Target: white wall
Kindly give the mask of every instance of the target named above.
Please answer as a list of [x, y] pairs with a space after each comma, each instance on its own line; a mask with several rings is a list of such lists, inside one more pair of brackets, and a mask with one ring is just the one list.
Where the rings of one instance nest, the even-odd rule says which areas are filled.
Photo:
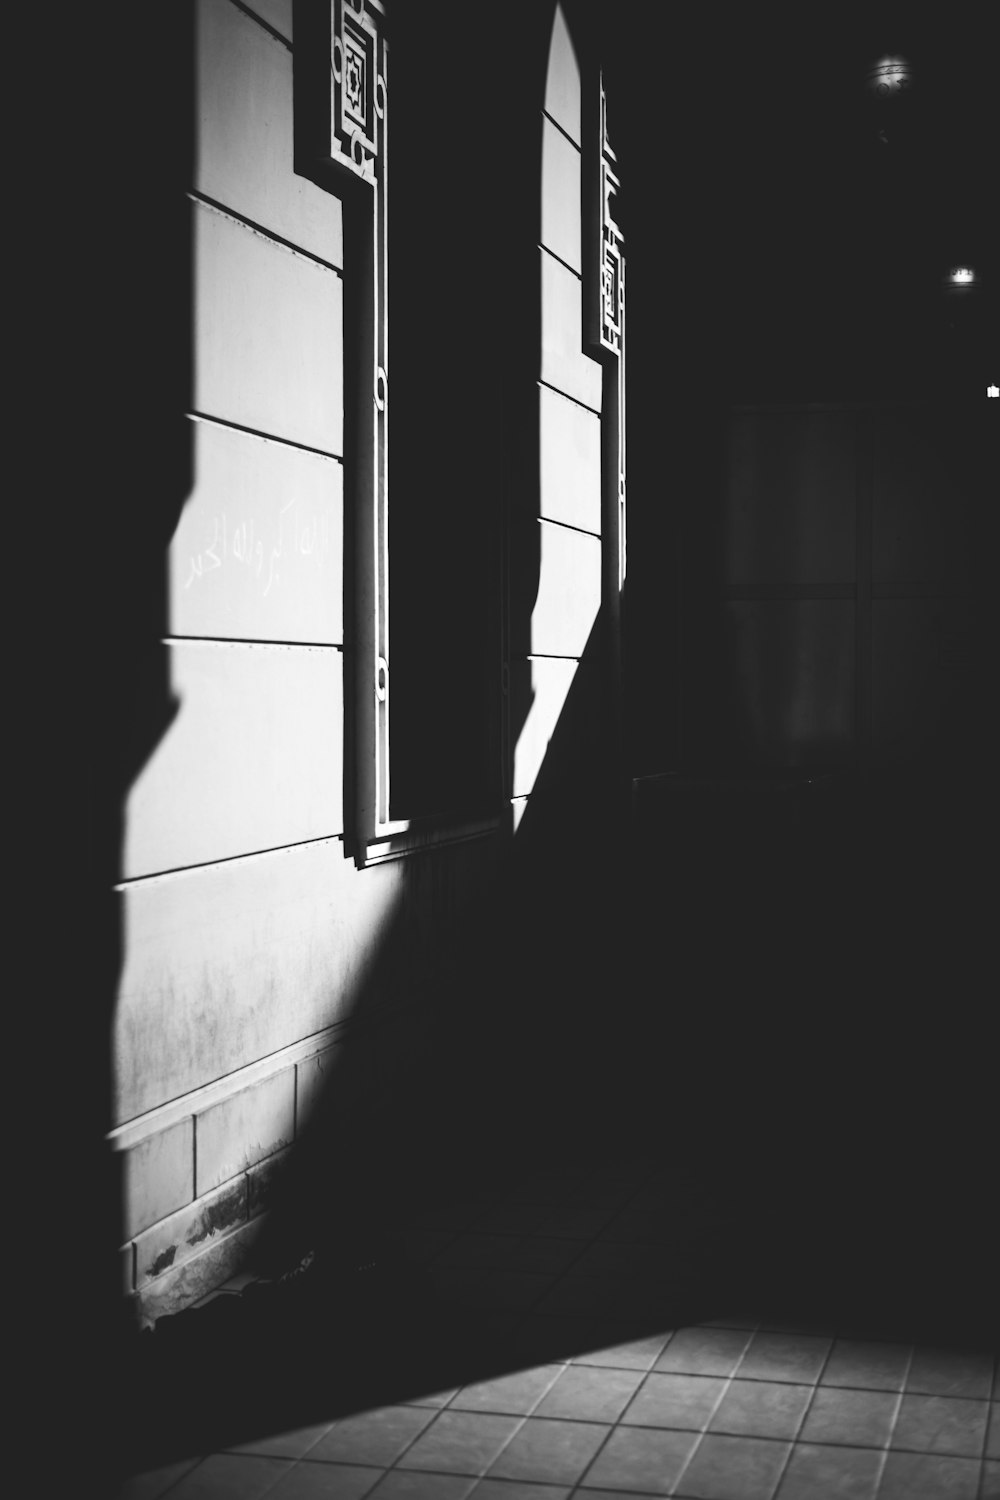
[[[113, 1031], [114, 1131], [125, 1183], [123, 1281], [147, 1318], [178, 1309], [218, 1283], [245, 1259], [267, 1202], [267, 1185], [299, 1136], [308, 1111], [379, 960], [404, 926], [408, 943], [428, 945], [474, 890], [487, 854], [474, 844], [358, 870], [345, 847], [344, 668], [351, 623], [344, 618], [344, 385], [353, 368], [343, 343], [344, 229], [341, 202], [294, 171], [290, 0], [257, 0], [249, 9], [226, 0], [200, 0], [197, 10], [197, 160], [189, 194], [193, 219], [193, 383], [188, 422], [194, 466], [191, 487], [167, 551], [167, 658], [172, 713], [131, 787], [126, 807], [120, 891], [124, 953]], [[583, 351], [580, 77], [566, 27], [557, 13], [541, 132], [541, 345], [538, 368], [537, 515], [521, 517], [514, 537], [512, 679], [524, 685], [532, 706], [511, 753], [515, 799], [529, 798], [598, 614], [601, 597], [601, 370]]]

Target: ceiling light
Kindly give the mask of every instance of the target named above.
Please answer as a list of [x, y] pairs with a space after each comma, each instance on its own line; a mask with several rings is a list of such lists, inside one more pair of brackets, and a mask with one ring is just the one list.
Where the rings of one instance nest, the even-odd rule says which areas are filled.
[[906, 59], [898, 56], [885, 56], [869, 69], [867, 76], [868, 87], [878, 98], [887, 100], [897, 96], [909, 89], [912, 79], [910, 65]]

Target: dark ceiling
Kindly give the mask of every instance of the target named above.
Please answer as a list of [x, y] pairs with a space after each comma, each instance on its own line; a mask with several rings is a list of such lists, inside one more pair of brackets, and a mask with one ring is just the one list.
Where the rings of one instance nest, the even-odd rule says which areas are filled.
[[[655, 349], [672, 349], [670, 382], [732, 399], [863, 399], [872, 395], [906, 398], [959, 379], [977, 379], [988, 363], [995, 337], [996, 205], [996, 88], [989, 74], [995, 48], [986, 7], [843, 5], [683, 5], [642, 1], [603, 12], [628, 27], [614, 34], [608, 113], [626, 177], [622, 208], [628, 240], [631, 351], [646, 371]], [[879, 114], [865, 86], [865, 70], [886, 54], [906, 57], [913, 75], [909, 94]], [[942, 274], [953, 262], [970, 262], [980, 272], [977, 292], [956, 308], [942, 290]]]

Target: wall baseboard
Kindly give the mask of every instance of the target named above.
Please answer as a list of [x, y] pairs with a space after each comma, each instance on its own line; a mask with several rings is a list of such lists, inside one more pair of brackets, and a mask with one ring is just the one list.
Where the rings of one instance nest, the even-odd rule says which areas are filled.
[[145, 1285], [131, 1300], [134, 1321], [138, 1327], [150, 1326], [162, 1317], [183, 1311], [244, 1269], [267, 1216], [262, 1214], [210, 1243], [198, 1254]]

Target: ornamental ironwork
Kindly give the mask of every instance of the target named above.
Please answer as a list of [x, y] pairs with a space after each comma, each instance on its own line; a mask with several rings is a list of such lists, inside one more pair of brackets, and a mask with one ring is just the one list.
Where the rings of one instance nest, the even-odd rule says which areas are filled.
[[384, 150], [383, 135], [386, 106], [386, 64], [382, 6], [367, 0], [333, 0], [331, 35], [331, 86], [332, 94], [330, 155], [335, 161], [338, 157], [357, 174], [367, 177], [375, 176], [377, 162]]

